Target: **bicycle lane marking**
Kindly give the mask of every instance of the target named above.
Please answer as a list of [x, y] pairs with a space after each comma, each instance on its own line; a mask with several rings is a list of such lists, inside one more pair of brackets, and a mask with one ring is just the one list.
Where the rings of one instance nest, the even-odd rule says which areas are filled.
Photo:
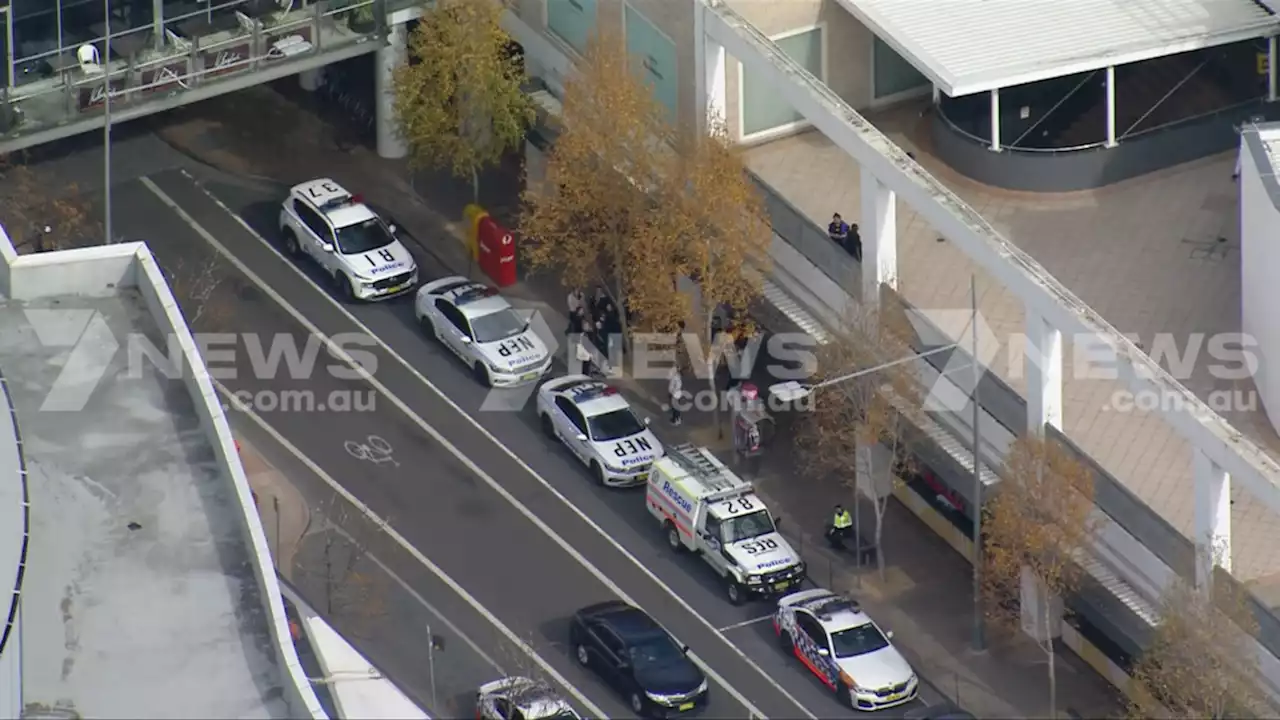
[[[250, 419], [347, 502], [461, 598], [477, 613], [496, 628], [510, 643], [527, 655], [545, 672], [575, 697], [594, 717], [605, 718], [606, 714], [581, 691], [551, 665], [531, 646], [526, 643], [464, 588], [421, 552], [372, 509], [334, 479], [322, 468], [232, 393], [219, 380], [211, 379], [217, 389], [237, 411]], [[374, 558], [375, 564], [431, 611], [442, 619], [450, 629], [474, 648], [479, 655], [500, 672], [505, 672], [491, 657], [477, 646], [457, 627], [379, 560]]]
[[[810, 720], [819, 720], [809, 709], [652, 571], [541, 475], [508, 448], [321, 287], [242, 218], [185, 172], [181, 174], [204, 196], [267, 249], [350, 322], [362, 331], [424, 386], [428, 388], [486, 439], [501, 451], [625, 558], [657, 587], [661, 589], [781, 696]], [[333, 356], [349, 366], [512, 506], [621, 599], [635, 606], [641, 606], [616, 583], [530, 509], [412, 409], [393, 392], [369, 373], [343, 349], [196, 221], [149, 177], [142, 177], [141, 182], [207, 242], [311, 333], [322, 340]], [[753, 714], [764, 717], [764, 713], [707, 663], [691, 651], [690, 657], [712, 678]]]

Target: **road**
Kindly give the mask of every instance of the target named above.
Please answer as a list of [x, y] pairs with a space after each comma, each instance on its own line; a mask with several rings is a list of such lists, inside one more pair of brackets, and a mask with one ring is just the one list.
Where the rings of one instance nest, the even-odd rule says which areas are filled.
[[[265, 238], [273, 237], [278, 199], [236, 186], [209, 184], [210, 195], [181, 174], [168, 172], [115, 188], [117, 234], [147, 240], [178, 283], [210, 254], [211, 239], [257, 277], [253, 278], [225, 263], [197, 327], [270, 337], [278, 333], [304, 339], [310, 329], [331, 337], [367, 331], [381, 343], [364, 349], [372, 379], [321, 371], [294, 380], [283, 373], [260, 380], [249, 372], [248, 351], [235, 352], [236, 376], [220, 378], [226, 387], [249, 398], [286, 390], [311, 391], [316, 398], [372, 397], [374, 408], [359, 412], [262, 412], [265, 423], [279, 436], [399, 531], [408, 545], [422, 552], [471, 597], [531, 646], [570, 684], [611, 718], [629, 715], [620, 700], [575, 664], [564, 647], [567, 617], [579, 606], [621, 595], [646, 609], [684, 643], [712, 673], [712, 714], [729, 717], [851, 717], [855, 715], [776, 648], [765, 605], [730, 607], [710, 572], [694, 559], [670, 554], [635, 492], [607, 492], [593, 487], [580, 466], [541, 436], [531, 409], [513, 413], [478, 412], [485, 393], [460, 364], [420, 335], [408, 300], [346, 308], [275, 253]], [[386, 540], [365, 545], [425, 598], [460, 600], [408, 553]], [[422, 674], [422, 667], [392, 667], [371, 648], [372, 660], [394, 676]], [[432, 257], [418, 257], [427, 278], [444, 273]], [[466, 608], [443, 611], [451, 618], [478, 614]], [[926, 681], [925, 699], [941, 696]]]

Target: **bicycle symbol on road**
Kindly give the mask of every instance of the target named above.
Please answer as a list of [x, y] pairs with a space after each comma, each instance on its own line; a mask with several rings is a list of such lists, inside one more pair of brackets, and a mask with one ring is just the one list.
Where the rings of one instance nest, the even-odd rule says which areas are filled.
[[390, 463], [395, 467], [399, 467], [399, 463], [393, 458], [393, 449], [390, 443], [379, 436], [369, 435], [363, 443], [349, 440], [344, 443], [344, 447], [347, 453], [356, 459], [378, 465]]

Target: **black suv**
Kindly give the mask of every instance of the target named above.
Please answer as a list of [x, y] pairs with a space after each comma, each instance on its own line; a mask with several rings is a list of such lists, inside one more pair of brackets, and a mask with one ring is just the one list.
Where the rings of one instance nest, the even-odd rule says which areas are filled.
[[574, 614], [570, 626], [570, 645], [579, 664], [592, 670], [627, 698], [632, 710], [641, 716], [668, 717], [698, 713], [707, 705], [707, 681], [702, 672], [687, 656], [688, 648], [679, 644], [657, 623], [641, 610], [620, 601], [610, 601], [585, 607]]

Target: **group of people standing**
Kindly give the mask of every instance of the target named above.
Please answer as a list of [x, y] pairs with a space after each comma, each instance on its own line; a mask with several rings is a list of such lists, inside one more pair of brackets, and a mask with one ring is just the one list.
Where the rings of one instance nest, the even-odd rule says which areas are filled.
[[850, 225], [844, 221], [839, 213], [835, 213], [831, 222], [828, 227], [828, 235], [832, 241], [846, 250], [858, 262], [862, 262], [862, 243], [857, 223]]
[[579, 335], [576, 351], [576, 356], [587, 372], [608, 372], [608, 358], [613, 356], [613, 348], [621, 348], [622, 318], [619, 309], [602, 287], [597, 287], [590, 298], [579, 288], [571, 289], [567, 299], [569, 319], [566, 335]]

